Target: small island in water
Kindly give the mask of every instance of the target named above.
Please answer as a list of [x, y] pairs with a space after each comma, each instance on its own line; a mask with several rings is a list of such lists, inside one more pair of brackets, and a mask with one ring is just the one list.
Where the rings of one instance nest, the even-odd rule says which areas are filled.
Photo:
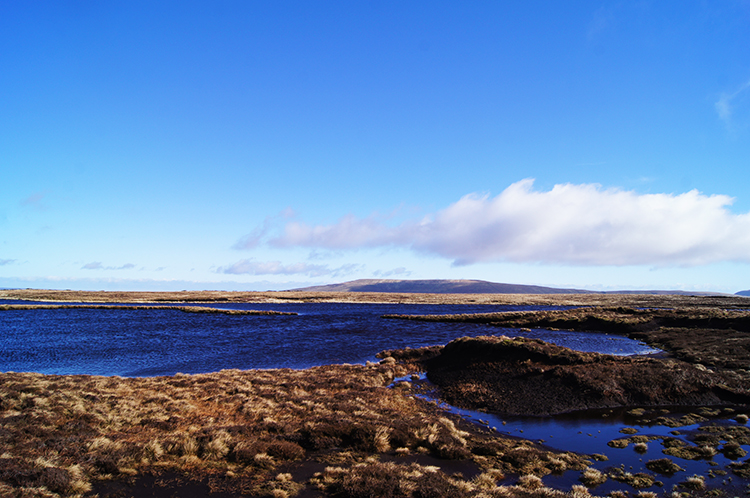
[[[321, 302], [523, 304], [559, 306], [558, 310], [460, 315], [383, 316], [383, 334], [392, 320], [409, 320], [474, 323], [486, 328], [486, 336], [458, 339], [439, 346], [383, 351], [378, 360], [360, 365], [328, 365], [308, 369], [224, 370], [214, 373], [135, 378], [0, 372], [0, 496], [35, 497], [77, 496], [128, 497], [214, 496], [219, 497], [435, 497], [744, 496], [750, 491], [750, 428], [750, 299], [738, 296], [700, 296], [657, 294], [505, 294], [296, 291], [256, 293], [208, 292], [146, 293], [0, 290], [0, 299], [51, 302], [40, 306], [65, 306], [64, 302], [102, 305], [160, 303], [182, 309], [181, 303], [244, 303]], [[607, 464], [605, 454], [559, 449], [548, 441], [503, 433], [503, 426], [466, 419], [445, 404], [509, 421], [519, 417], [596, 417], [622, 420], [621, 435], [607, 442], [609, 447], [643, 459], [644, 471]], [[536, 328], [597, 332], [633, 338], [660, 350], [659, 354], [631, 358], [580, 352], [521, 336]], [[3, 304], [0, 312], [34, 312], [34, 304]], [[706, 462], [706, 473], [691, 472], [693, 462]], [[652, 458], [648, 448], [661, 448], [659, 458]], [[507, 336], [506, 329], [518, 330], [517, 337]]]

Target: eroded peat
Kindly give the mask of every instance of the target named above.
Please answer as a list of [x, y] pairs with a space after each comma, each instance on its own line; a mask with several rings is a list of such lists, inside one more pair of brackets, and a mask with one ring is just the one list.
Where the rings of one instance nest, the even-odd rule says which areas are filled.
[[[143, 378], [76, 376], [49, 376], [27, 373], [0, 373], [0, 496], [39, 497], [70, 496], [163, 496], [212, 495], [218, 497], [260, 496], [411, 497], [445, 496], [500, 497], [584, 497], [605, 479], [627, 489], [642, 489], [645, 496], [671, 492], [658, 486], [658, 478], [637, 472], [597, 469], [586, 455], [551, 450], [534, 442], [506, 436], [464, 421], [417, 397], [408, 383], [388, 388], [394, 378], [439, 367], [458, 380], [491, 370], [475, 368], [458, 354], [442, 365], [428, 363], [446, 348], [440, 347], [386, 354], [380, 364], [327, 366], [301, 370], [228, 370], [207, 374]], [[631, 369], [656, 375], [673, 371], [670, 391], [678, 400], [690, 392], [700, 404], [742, 404], [747, 394], [747, 345], [746, 310], [724, 310], [729, 301], [703, 297], [692, 301], [680, 296], [679, 301], [697, 305], [675, 310], [646, 310], [620, 307], [590, 308], [557, 312], [506, 313], [481, 322], [506, 327], [548, 327], [615, 332], [634, 337], [669, 351], [674, 358], [610, 362], [548, 347], [545, 343], [510, 340], [528, 356], [515, 358], [516, 369], [544, 378], [548, 368], [583, 366], [578, 374], [557, 368], [561, 386], [573, 378], [572, 399], [586, 399], [585, 382], [604, 399], [620, 399], [621, 407], [636, 403], [658, 405], [663, 400], [628, 397], [637, 391], [631, 383], [611, 383], [609, 368]], [[694, 435], [698, 452], [667, 439], [629, 437], [618, 444], [638, 452], [660, 445], [670, 449], [669, 458], [709, 458], [717, 454], [738, 459], [729, 471], [738, 477], [747, 474], [748, 460], [742, 460], [747, 434], [740, 428], [704, 430]], [[677, 494], [721, 496], [725, 491], [711, 486], [711, 476], [682, 476]], [[546, 488], [540, 477], [574, 470], [582, 485], [555, 490]], [[653, 473], [682, 472], [661, 458], [649, 458]], [[585, 299], [567, 296], [565, 305], [583, 305]], [[630, 303], [657, 303], [650, 298], [628, 297]], [[554, 367], [537, 360], [547, 357], [558, 361]], [[747, 422], [746, 415], [738, 411], [735, 420]], [[628, 493], [615, 490], [609, 495], [622, 497]], [[659, 303], [678, 303], [661, 297]], [[732, 339], [725, 355], [726, 339]]]
[[430, 381], [439, 387], [441, 399], [455, 406], [505, 415], [545, 416], [581, 410], [630, 406], [713, 405], [727, 404], [738, 399], [750, 400], [744, 386], [738, 383], [732, 391], [723, 378], [681, 360], [644, 357], [625, 357], [575, 351], [534, 339], [487, 336], [458, 339], [441, 348], [426, 348], [422, 350], [394, 351], [383, 353], [412, 362], [418, 359]]
[[[628, 410], [628, 416], [648, 434], [655, 425], [674, 427], [692, 426], [681, 441], [669, 436], [637, 436], [612, 440], [610, 448], [628, 448], [650, 460], [637, 460], [630, 465], [645, 465], [650, 472], [681, 473], [679, 465], [648, 455], [650, 440], [661, 441], [664, 455], [686, 461], [700, 460], [708, 463], [703, 473], [689, 477], [680, 476], [674, 484], [673, 493], [717, 496], [748, 493], [747, 451], [750, 433], [746, 427], [750, 398], [750, 316], [744, 308], [711, 307], [703, 305], [666, 309], [605, 308], [589, 307], [569, 310], [445, 316], [390, 316], [399, 319], [485, 323], [490, 334], [493, 326], [517, 329], [519, 337], [490, 336], [458, 339], [445, 346], [382, 352], [382, 356], [423, 369], [438, 388], [430, 394], [457, 406], [501, 415], [518, 414], [536, 416], [566, 413], [595, 408], [605, 417], [612, 416], [613, 410]], [[623, 335], [662, 349], [666, 354], [649, 357], [622, 357], [578, 352], [521, 336], [532, 328], [600, 332]], [[587, 470], [581, 477], [582, 482], [594, 486], [603, 479], [612, 479], [637, 489], [654, 487], [661, 492], [667, 493], [658, 475], [629, 471], [623, 467], [610, 467], [606, 472]]]

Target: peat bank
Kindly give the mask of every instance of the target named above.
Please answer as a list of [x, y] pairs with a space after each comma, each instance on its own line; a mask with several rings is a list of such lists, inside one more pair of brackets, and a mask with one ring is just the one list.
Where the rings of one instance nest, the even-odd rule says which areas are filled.
[[[728, 496], [748, 495], [750, 432], [747, 427], [750, 388], [750, 299], [735, 297], [604, 295], [466, 295], [323, 293], [74, 293], [43, 291], [0, 291], [0, 299], [117, 303], [187, 303], [307, 301], [538, 304], [578, 307], [570, 310], [448, 316], [393, 316], [383, 319], [384, 332], [392, 319], [473, 321], [487, 326], [487, 337], [459, 339], [443, 346], [382, 352], [380, 361], [361, 365], [332, 365], [307, 369], [229, 370], [206, 374], [135, 378], [0, 372], [0, 497], [96, 496], [103, 497], [271, 496], [276, 497], [449, 497]], [[468, 422], [423, 396], [428, 388], [437, 400], [497, 417], [561, 415], [584, 410], [627, 414], [632, 426], [609, 444], [639, 452], [658, 445], [661, 455], [645, 462], [648, 472], [630, 472], [627, 467], [607, 466], [603, 455], [554, 450], [543, 442], [504, 435], [490, 426]], [[547, 328], [611, 333], [637, 339], [666, 352], [656, 357], [621, 357], [577, 352], [535, 340], [497, 336], [494, 327], [519, 329]], [[686, 437], [643, 435], [642, 427], [657, 424], [679, 432], [681, 427], [701, 426]], [[717, 463], [702, 475], [685, 470], [693, 460]]]

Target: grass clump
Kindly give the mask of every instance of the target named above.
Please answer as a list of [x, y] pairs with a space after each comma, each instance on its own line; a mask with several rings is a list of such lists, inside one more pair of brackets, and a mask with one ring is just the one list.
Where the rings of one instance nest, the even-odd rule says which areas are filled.
[[693, 490], [703, 490], [706, 488], [705, 479], [703, 476], [697, 474], [687, 478], [686, 480], [681, 482], [680, 486], [686, 489]]
[[595, 487], [607, 481], [607, 476], [603, 473], [596, 469], [592, 468], [588, 468], [580, 475], [579, 479], [586, 487], [590, 488]]
[[609, 474], [609, 477], [617, 481], [627, 484], [636, 489], [641, 489], [650, 487], [654, 485], [656, 481], [655, 477], [652, 475], [640, 472], [636, 473], [627, 472], [623, 469], [619, 467], [615, 467]]
[[644, 442], [639, 442], [634, 444], [634, 450], [638, 453], [646, 453], [648, 450], [648, 444]]
[[717, 452], [715, 449], [709, 446], [690, 446], [687, 445], [683, 446], [678, 446], [668, 447], [662, 450], [664, 454], [687, 460], [691, 460], [712, 459]]
[[[315, 464], [330, 462], [346, 471], [331, 489], [341, 493], [367, 488], [360, 484], [380, 479], [387, 469], [420, 473], [421, 477], [407, 478], [413, 488], [394, 488], [393, 493], [434, 493], [445, 488], [457, 496], [480, 485], [471, 480], [412, 467], [421, 458], [460, 461], [478, 473], [541, 475], [586, 467], [582, 456], [545, 450], [528, 441], [504, 438], [448, 415], [433, 403], [411, 397], [407, 391], [387, 388], [395, 378], [409, 373], [401, 364], [384, 364], [327, 366], [298, 371], [288, 369], [253, 371], [229, 370], [208, 374], [145, 378], [78, 376], [49, 376], [27, 373], [0, 373], [0, 489], [0, 496], [31, 496], [62, 497], [90, 493], [105, 496], [120, 483], [144, 483], [143, 476], [157, 475], [166, 486], [182, 486], [186, 478], [190, 485], [209, 487], [213, 492], [240, 492], [251, 495], [292, 496], [309, 483], [288, 478], [283, 469], [297, 461]], [[382, 456], [399, 460], [401, 467], [373, 467], [365, 459]]]
[[670, 476], [680, 471], [686, 470], [676, 464], [671, 460], [667, 458], [662, 458], [660, 459], [650, 460], [645, 464], [648, 469], [654, 472], [661, 474]]
[[629, 439], [627, 438], [623, 438], [621, 439], [617, 439], [609, 441], [607, 444], [609, 447], [623, 449], [623, 448], [627, 448], [630, 443]]

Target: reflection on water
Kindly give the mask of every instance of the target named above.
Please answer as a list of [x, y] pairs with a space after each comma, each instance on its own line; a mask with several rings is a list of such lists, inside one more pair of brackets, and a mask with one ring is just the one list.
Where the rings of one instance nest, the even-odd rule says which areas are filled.
[[[561, 331], [504, 329], [469, 323], [442, 323], [381, 319], [382, 314], [435, 314], [476, 313], [557, 308], [522, 306], [305, 303], [277, 303], [273, 304], [210, 304], [211, 308], [295, 311], [299, 316], [241, 316], [185, 313], [175, 310], [98, 310], [92, 309], [18, 310], [0, 312], [0, 371], [31, 371], [54, 374], [85, 374], [139, 376], [208, 372], [228, 368], [298, 368], [337, 363], [364, 363], [385, 349], [443, 344], [462, 336], [495, 335], [522, 336], [541, 339], [573, 349], [623, 355], [656, 353], [640, 342], [612, 335]], [[486, 414], [450, 408], [477, 423], [480, 419], [501, 433], [541, 441], [555, 449], [608, 455], [609, 461], [592, 463], [599, 470], [622, 465], [631, 473], [645, 471], [645, 461], [664, 457], [659, 441], [651, 441], [645, 454], [635, 453], [632, 445], [624, 450], [607, 447], [607, 441], [623, 437], [619, 430], [631, 421], [616, 413], [599, 413], [595, 417], [499, 418]], [[672, 477], [660, 476], [665, 485], [654, 490], [669, 490], [672, 485], [693, 474], [706, 475], [709, 469], [723, 469], [729, 461], [719, 453], [710, 461], [674, 460], [686, 470]], [[576, 483], [580, 472], [572, 471], [559, 476], [546, 476], [544, 481], [553, 487], [567, 488]], [[636, 426], [639, 435], [672, 436], [673, 429], [656, 426]], [[628, 489], [624, 485], [611, 480], [593, 490], [600, 495], [614, 489]], [[679, 428], [682, 434], [697, 427]], [[734, 482], [745, 483], [734, 476]]]
[[[186, 313], [173, 309], [125, 310], [78, 309], [16, 310], [0, 312], [0, 371], [32, 371], [51, 374], [84, 374], [138, 376], [169, 375], [176, 373], [199, 373], [227, 369], [276, 368], [280, 367], [299, 368], [338, 363], [362, 363], [374, 359], [377, 353], [386, 349], [444, 344], [458, 337], [494, 334], [546, 336], [541, 331], [523, 332], [468, 323], [439, 323], [381, 319], [382, 314], [420, 314], [492, 312], [551, 308], [522, 306], [314, 303], [274, 303], [270, 304], [210, 304], [220, 308], [290, 311], [300, 314], [296, 316], [258, 316]], [[561, 345], [617, 354], [646, 353], [652, 351], [642, 344], [628, 339], [600, 334], [551, 332], [548, 339]]]
[[[657, 425], [638, 425], [622, 413], [601, 412], [596, 414], [580, 414], [574, 417], [506, 418], [457, 410], [469, 418], [481, 418], [500, 433], [538, 441], [552, 448], [588, 454], [600, 454], [608, 456], [608, 461], [594, 461], [591, 466], [602, 471], [612, 467], [624, 466], [624, 471], [632, 473], [642, 472], [655, 474], [644, 466], [647, 461], [668, 457], [662, 453], [663, 447], [660, 439], [647, 442], [648, 450], [642, 453], [637, 452], [632, 443], [626, 448], [612, 448], [606, 444], [611, 440], [630, 437], [619, 431], [626, 426], [638, 429], [637, 435], [677, 438], [693, 446], [685, 436], [699, 429], [699, 424], [676, 428]], [[669, 490], [675, 485], [695, 474], [706, 476], [711, 469], [721, 469], [732, 474], [727, 466], [733, 461], [718, 453], [708, 460], [691, 460], [669, 457], [685, 470], [670, 476], [656, 474], [657, 480], [662, 482], [663, 486], [653, 486], [652, 490]], [[559, 476], [548, 476], [543, 479], [551, 487], [563, 487], [578, 483], [580, 471], [571, 471]], [[601, 495], [617, 489], [628, 489], [626, 485], [611, 479], [596, 488], [594, 493]], [[709, 477], [706, 485], [719, 486], [726, 477], [716, 477], [712, 483]], [[742, 481], [737, 476], [733, 476], [734, 484]], [[723, 423], [732, 424], [737, 423], [728, 419]], [[750, 446], [745, 446], [744, 450], [750, 450]]]
[[[625, 472], [636, 473], [641, 472], [655, 475], [660, 484], [648, 488], [653, 491], [671, 491], [672, 487], [696, 474], [706, 477], [706, 485], [713, 488], [722, 487], [734, 490], [745, 488], [750, 491], [750, 480], [733, 475], [729, 466], [733, 461], [718, 453], [709, 459], [689, 460], [664, 455], [661, 438], [647, 442], [647, 451], [637, 452], [632, 442], [627, 448], [615, 448], [608, 446], [608, 442], [617, 439], [627, 438], [633, 435], [662, 438], [676, 438], [691, 446], [696, 445], [688, 438], [699, 431], [700, 426], [706, 424], [734, 426], [742, 425], [728, 417], [701, 424], [696, 424], [675, 428], [659, 425], [645, 425], [638, 423], [637, 418], [628, 415], [626, 409], [595, 410], [547, 417], [502, 417], [482, 412], [460, 409], [444, 403], [437, 403], [445, 409], [460, 416], [473, 423], [486, 426], [501, 434], [535, 441], [555, 450], [570, 451], [590, 455], [597, 454], [607, 456], [607, 461], [592, 461], [591, 467], [604, 472], [615, 467], [621, 467]], [[580, 471], [568, 471], [560, 475], [549, 475], [542, 478], [546, 485], [558, 489], [568, 489], [575, 484], [579, 484]], [[684, 469], [671, 476], [656, 474], [645, 467], [646, 462], [668, 457]], [[629, 485], [610, 479], [593, 489], [592, 493], [601, 496], [615, 490], [632, 489]], [[686, 413], [684, 407], [672, 409], [668, 416], [678, 417]], [[424, 391], [429, 392], [430, 382], [422, 374], [417, 382], [429, 388]], [[419, 396], [436, 402], [437, 390], [433, 385], [433, 394]], [[626, 434], [620, 431], [625, 427], [638, 429], [636, 434]], [[416, 380], [410, 376], [393, 381]], [[743, 449], [750, 454], [750, 445], [743, 445]]]

